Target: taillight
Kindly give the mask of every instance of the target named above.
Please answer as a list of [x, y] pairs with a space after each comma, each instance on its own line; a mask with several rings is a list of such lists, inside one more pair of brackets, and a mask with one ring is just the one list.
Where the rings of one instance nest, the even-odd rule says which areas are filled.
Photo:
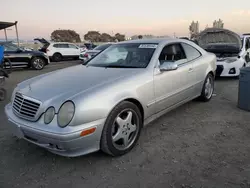
[[85, 52], [84, 57], [88, 57], [88, 54], [86, 53]]

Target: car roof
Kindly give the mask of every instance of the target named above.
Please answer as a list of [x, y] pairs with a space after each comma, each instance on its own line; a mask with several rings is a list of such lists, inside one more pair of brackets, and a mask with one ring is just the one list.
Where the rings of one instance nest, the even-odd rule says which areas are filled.
[[175, 42], [188, 41], [185, 39], [181, 39], [169, 37], [165, 37], [167, 38], [159, 38], [145, 39], [141, 39], [131, 40], [120, 42], [121, 43], [154, 43], [158, 44], [164, 42]]
[[51, 42], [51, 44], [73, 44], [75, 43], [67, 42]]

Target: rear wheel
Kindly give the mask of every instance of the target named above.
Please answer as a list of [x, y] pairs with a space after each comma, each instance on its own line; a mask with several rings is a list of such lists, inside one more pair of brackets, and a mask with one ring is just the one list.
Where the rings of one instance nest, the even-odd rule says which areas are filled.
[[0, 101], [4, 101], [6, 97], [6, 90], [2, 88], [0, 88]]
[[52, 56], [52, 60], [56, 62], [58, 62], [62, 60], [62, 55], [60, 53], [56, 53]]
[[140, 111], [136, 105], [130, 102], [126, 101], [124, 101], [117, 105], [111, 112], [107, 119], [103, 129], [101, 141], [101, 150], [106, 153], [113, 156], [119, 156], [125, 154], [131, 150], [135, 145], [139, 138], [142, 126], [142, 117]]
[[36, 70], [42, 70], [44, 68], [45, 64], [45, 63], [44, 59], [43, 59], [39, 57], [34, 57], [33, 59], [32, 57], [31, 63], [31, 67]]
[[203, 86], [201, 94], [199, 98], [202, 101], [207, 102], [211, 100], [214, 90], [214, 76], [210, 73], [209, 73], [206, 78], [204, 83]]

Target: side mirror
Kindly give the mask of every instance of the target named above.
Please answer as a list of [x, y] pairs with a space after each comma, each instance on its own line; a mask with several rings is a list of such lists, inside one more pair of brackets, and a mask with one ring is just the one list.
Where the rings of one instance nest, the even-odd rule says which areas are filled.
[[176, 62], [164, 61], [160, 66], [160, 71], [170, 71], [175, 70], [179, 67], [178, 66]]

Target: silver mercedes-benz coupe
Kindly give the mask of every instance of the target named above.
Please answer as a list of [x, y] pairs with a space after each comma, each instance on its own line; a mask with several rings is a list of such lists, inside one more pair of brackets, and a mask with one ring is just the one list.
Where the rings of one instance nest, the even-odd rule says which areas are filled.
[[203, 101], [210, 101], [214, 88], [214, 79], [216, 67], [216, 56], [205, 51], [193, 42], [183, 39], [167, 38], [165, 39], [135, 40], [117, 43], [109, 47], [93, 58], [84, 65], [79, 65], [55, 71], [32, 78], [18, 84], [14, 90], [10, 103], [6, 105], [5, 112], [15, 135], [59, 155], [72, 157], [86, 154], [100, 150], [113, 156], [123, 155], [131, 150], [139, 139], [141, 129], [150, 122], [167, 112], [193, 99], [197, 98]]

